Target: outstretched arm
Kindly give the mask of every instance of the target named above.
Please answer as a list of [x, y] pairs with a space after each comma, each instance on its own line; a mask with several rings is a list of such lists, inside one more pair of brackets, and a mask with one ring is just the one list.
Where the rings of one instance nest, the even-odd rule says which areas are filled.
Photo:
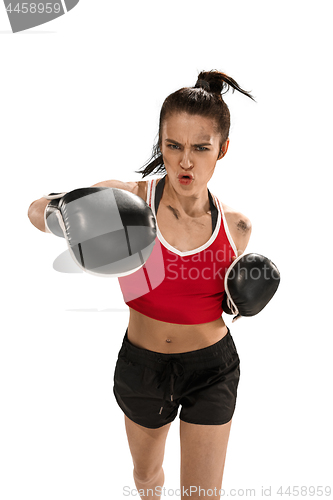
[[[41, 231], [46, 232], [44, 217], [44, 214], [46, 206], [51, 201], [43, 197], [39, 199], [34, 201], [33, 201], [29, 207], [28, 212], [28, 216], [31, 222], [35, 227]], [[140, 181], [138, 182], [124, 182], [117, 180], [106, 180], [108, 181], [99, 182], [91, 187], [106, 187], [122, 189], [133, 193], [145, 199], [143, 194], [144, 188], [144, 183]]]

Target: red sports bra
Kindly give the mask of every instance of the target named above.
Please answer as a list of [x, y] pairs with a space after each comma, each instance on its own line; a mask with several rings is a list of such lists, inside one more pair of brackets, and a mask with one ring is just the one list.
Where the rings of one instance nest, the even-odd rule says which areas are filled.
[[[132, 274], [118, 278], [125, 302], [128, 306], [141, 313], [154, 319], [170, 323], [181, 324], [197, 324], [210, 322], [218, 319], [222, 313], [222, 302], [224, 291], [224, 279], [226, 271], [232, 262], [232, 257], [237, 255], [237, 250], [229, 232], [222, 206], [214, 195], [215, 206], [211, 194], [208, 190], [211, 205], [217, 216], [215, 227], [209, 240], [201, 246], [193, 250], [182, 252], [170, 245], [163, 237], [156, 222], [157, 234], [153, 251], [143, 267]], [[148, 181], [147, 198], [146, 202], [151, 207], [156, 220], [155, 208], [156, 204], [156, 179]], [[162, 184], [162, 179], [157, 185]]]

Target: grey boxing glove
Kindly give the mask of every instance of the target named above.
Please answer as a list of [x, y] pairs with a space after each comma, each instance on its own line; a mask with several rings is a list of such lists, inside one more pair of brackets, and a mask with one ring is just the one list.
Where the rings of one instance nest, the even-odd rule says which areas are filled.
[[115, 188], [97, 187], [90, 187], [75, 190], [65, 194], [49, 195], [54, 197], [47, 208], [45, 218], [49, 230], [54, 234], [65, 237], [71, 255], [76, 263], [82, 270], [96, 275], [118, 277], [133, 273], [144, 265], [153, 250], [156, 236], [156, 222], [151, 209], [140, 197], [127, 191]]

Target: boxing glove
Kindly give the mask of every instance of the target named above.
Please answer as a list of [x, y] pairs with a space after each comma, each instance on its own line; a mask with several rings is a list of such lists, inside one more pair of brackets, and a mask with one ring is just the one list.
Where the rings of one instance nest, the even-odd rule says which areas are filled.
[[233, 318], [233, 322], [242, 316], [248, 317], [256, 315], [266, 306], [276, 292], [280, 282], [280, 274], [275, 264], [267, 258], [259, 254], [251, 253], [239, 257], [231, 264], [226, 273], [224, 281], [225, 292], [222, 304], [223, 311], [228, 314], [237, 315]]
[[49, 232], [57, 236], [61, 237], [65, 237], [62, 228], [60, 227], [60, 223], [57, 215], [59, 212], [58, 208], [60, 200], [66, 193], [66, 192], [62, 193], [51, 193], [48, 195], [44, 195], [44, 198], [51, 200], [44, 210], [44, 219], [46, 232]]
[[58, 235], [61, 231], [67, 242], [70, 253], [77, 265], [85, 271], [95, 275], [116, 277], [125, 276], [141, 268], [151, 254], [156, 239], [156, 222], [150, 207], [138, 196], [127, 191], [115, 188], [99, 187], [89, 187], [75, 190], [53, 199], [46, 209], [45, 220], [50, 231]]

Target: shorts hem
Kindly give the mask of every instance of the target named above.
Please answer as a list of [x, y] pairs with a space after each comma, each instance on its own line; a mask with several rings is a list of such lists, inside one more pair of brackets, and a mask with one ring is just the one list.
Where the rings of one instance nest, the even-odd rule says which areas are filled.
[[164, 423], [160, 425], [145, 425], [134, 420], [121, 408], [121, 409], [126, 416], [133, 422], [143, 427], [151, 429], [157, 429], [169, 424], [173, 422], [173, 420], [172, 420], [169, 422]]
[[151, 429], [156, 429], [173, 422], [175, 419], [175, 418], [169, 422], [166, 422], [162, 424], [158, 425], [145, 425], [135, 420], [130, 416], [128, 412], [125, 411], [119, 403], [119, 402], [114, 390], [113, 389], [114, 396], [119, 407], [123, 413], [123, 414], [127, 416], [128, 419], [140, 426]]
[[200, 423], [183, 419], [184, 418], [179, 417], [179, 419], [186, 423], [188, 423], [196, 425], [211, 425], [209, 426], [216, 425], [223, 425], [230, 422], [233, 417], [232, 417], [225, 421], [221, 422], [200, 422]]

